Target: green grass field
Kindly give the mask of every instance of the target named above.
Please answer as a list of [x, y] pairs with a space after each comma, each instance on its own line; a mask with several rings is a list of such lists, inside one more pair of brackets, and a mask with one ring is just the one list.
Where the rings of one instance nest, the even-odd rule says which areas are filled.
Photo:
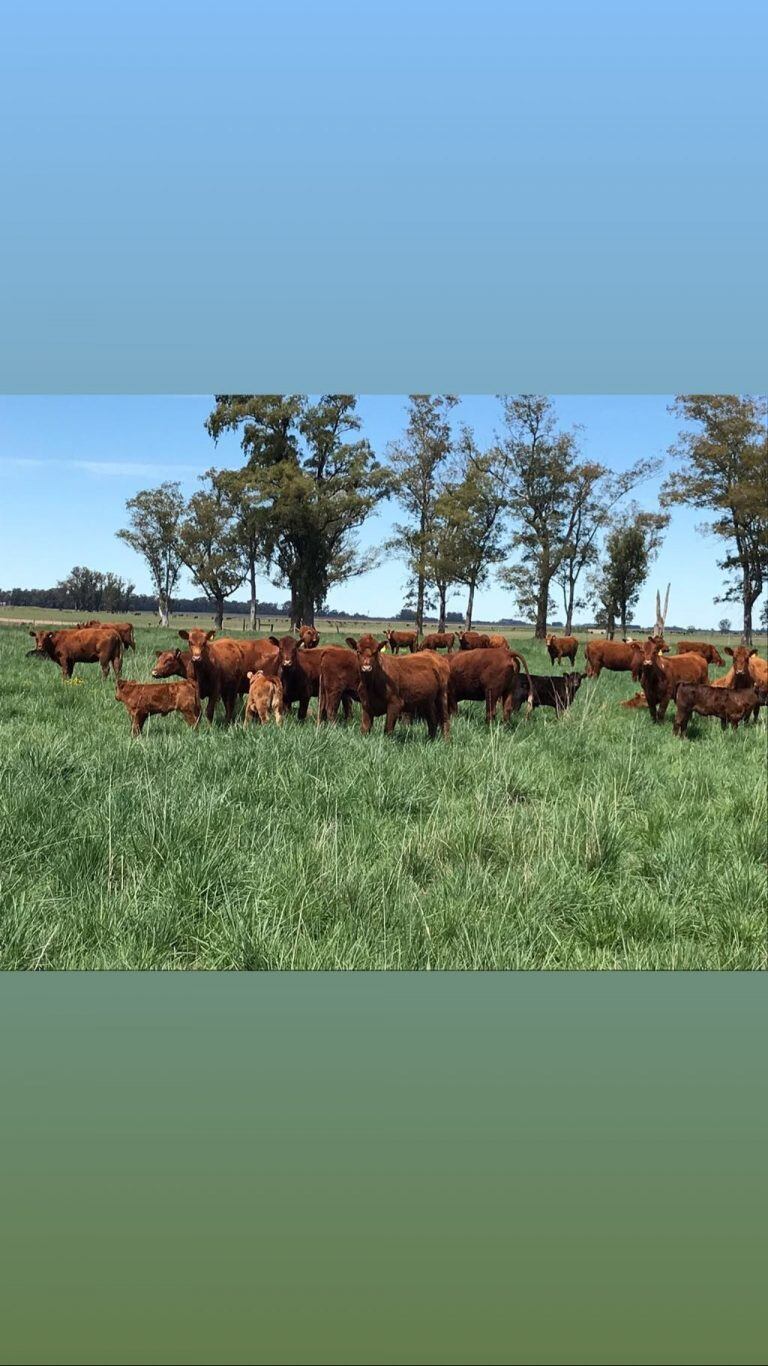
[[[364, 738], [354, 726], [222, 727], [189, 732], [179, 717], [150, 719], [141, 741], [130, 740], [128, 717], [96, 666], [77, 666], [74, 684], [64, 685], [55, 664], [24, 656], [32, 642], [21, 628], [0, 628], [0, 808], [2, 829], [0, 951], [1, 968], [434, 969], [765, 969], [766, 963], [768, 729], [763, 711], [759, 725], [723, 735], [718, 724], [693, 719], [688, 743], [672, 738], [671, 710], [663, 727], [617, 704], [636, 690], [627, 674], [583, 682], [572, 712], [559, 721], [545, 709], [487, 732], [481, 704], [462, 704], [449, 742], [428, 743], [422, 725]], [[147, 679], [155, 649], [175, 642], [175, 631], [140, 628], [137, 653], [125, 655], [124, 676]], [[516, 635], [533, 669], [551, 672], [540, 644]]]

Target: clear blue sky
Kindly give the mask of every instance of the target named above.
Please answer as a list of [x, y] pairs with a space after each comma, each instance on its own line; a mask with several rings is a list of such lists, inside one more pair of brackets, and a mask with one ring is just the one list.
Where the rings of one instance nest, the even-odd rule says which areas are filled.
[[[0, 398], [0, 588], [52, 586], [77, 562], [130, 577], [141, 591], [151, 591], [144, 563], [114, 536], [125, 520], [124, 501], [136, 491], [165, 479], [179, 479], [187, 493], [194, 490], [198, 475], [211, 465], [235, 466], [242, 462], [238, 439], [226, 436], [215, 448], [202, 425], [213, 404], [210, 396], [22, 396]], [[665, 396], [578, 396], [556, 396], [557, 416], [564, 427], [580, 423], [583, 454], [620, 470], [641, 457], [664, 456], [679, 429]], [[672, 581], [669, 622], [712, 628], [724, 614], [739, 623], [738, 604], [714, 605], [722, 580], [715, 562], [720, 549], [714, 539], [697, 533], [700, 514], [676, 509], [663, 546], [635, 616], [644, 625], [653, 619], [655, 589]], [[331, 606], [390, 616], [402, 606], [404, 567], [389, 557], [376, 570], [331, 592]], [[401, 396], [367, 395], [359, 400], [364, 432], [378, 455], [403, 431], [406, 399]], [[473, 426], [481, 442], [490, 442], [500, 419], [500, 403], [491, 396], [464, 396], [456, 416]], [[518, 614], [510, 593], [494, 583], [477, 596], [476, 617], [491, 619]], [[367, 523], [360, 538], [364, 546], [382, 544], [398, 511], [388, 504]], [[656, 509], [659, 479], [641, 487], [636, 496], [644, 507]], [[263, 579], [259, 595], [280, 600], [283, 594]], [[461, 610], [464, 598], [458, 595], [448, 606]]]

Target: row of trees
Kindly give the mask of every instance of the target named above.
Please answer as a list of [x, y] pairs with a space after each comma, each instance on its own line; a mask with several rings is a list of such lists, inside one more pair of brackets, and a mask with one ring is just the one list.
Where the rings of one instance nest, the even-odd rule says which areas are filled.
[[420, 631], [427, 612], [436, 608], [440, 627], [445, 623], [449, 598], [465, 593], [465, 625], [471, 626], [475, 595], [493, 573], [511, 589], [517, 606], [542, 638], [560, 597], [566, 630], [572, 629], [575, 613], [591, 601], [608, 630], [626, 627], [670, 517], [666, 509], [678, 502], [708, 509], [715, 516], [708, 528], [724, 542], [725, 599], [742, 601], [744, 638], [751, 641], [753, 608], [768, 572], [765, 401], [739, 396], [678, 396], [673, 409], [687, 424], [671, 453], [676, 467], [662, 488], [661, 511], [644, 511], [628, 497], [662, 468], [660, 459], [643, 459], [620, 473], [581, 455], [581, 431], [560, 428], [552, 400], [535, 394], [501, 398], [501, 430], [487, 449], [480, 446], [472, 429], [456, 420], [457, 398], [446, 395], [411, 395], [405, 431], [380, 462], [363, 436], [354, 395], [324, 395], [314, 404], [305, 395], [217, 395], [206, 427], [215, 444], [224, 433], [238, 433], [245, 462], [240, 469], [209, 469], [202, 477], [202, 488], [187, 501], [176, 483], [141, 492], [128, 502], [129, 525], [117, 534], [144, 558], [152, 576], [161, 620], [165, 623], [184, 567], [223, 619], [226, 600], [247, 582], [252, 620], [256, 617], [256, 575], [263, 570], [289, 591], [292, 622], [311, 623], [333, 587], [374, 566], [379, 555], [360, 551], [356, 533], [382, 499], [394, 498], [403, 514], [382, 550], [402, 558], [408, 570], [408, 599]]

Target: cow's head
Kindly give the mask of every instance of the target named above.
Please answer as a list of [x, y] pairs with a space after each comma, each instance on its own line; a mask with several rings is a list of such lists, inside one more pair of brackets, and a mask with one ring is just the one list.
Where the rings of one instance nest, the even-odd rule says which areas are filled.
[[711, 653], [710, 662], [718, 666], [723, 666], [725, 662], [716, 646], [711, 646]]
[[379, 656], [386, 643], [381, 641], [376, 641], [372, 635], [363, 635], [357, 642], [351, 637], [347, 637], [347, 644], [356, 652], [361, 673], [369, 677], [381, 668]]
[[151, 677], [158, 679], [166, 678], [176, 675], [187, 677], [182, 653], [179, 649], [156, 651], [156, 662], [151, 671]]
[[300, 644], [292, 635], [287, 635], [280, 639], [274, 636], [269, 637], [269, 642], [278, 648], [277, 665], [277, 675], [282, 679], [285, 674], [298, 666], [297, 660]]
[[664, 640], [662, 636], [650, 635], [646, 644], [654, 645], [659, 653], [664, 654], [670, 652], [670, 647]]
[[209, 642], [217, 635], [215, 630], [204, 631], [198, 627], [191, 630], [179, 630], [178, 635], [188, 641], [192, 662], [196, 663], [204, 658]]
[[752, 681], [749, 666], [749, 659], [758, 652], [755, 648], [750, 649], [745, 646], [740, 645], [734, 648], [725, 646], [725, 653], [731, 656], [733, 660], [733, 685], [737, 687], [749, 686]]
[[567, 692], [572, 699], [578, 690], [585, 675], [578, 671], [573, 671], [565, 674]]
[[33, 637], [35, 641], [35, 646], [34, 653], [54, 657], [53, 633], [50, 631], [37, 631], [30, 630], [29, 635]]
[[660, 646], [658, 640], [654, 638], [650, 638], [644, 642], [633, 645], [631, 668], [632, 676], [635, 681], [649, 678], [655, 675], [661, 667], [660, 662]]

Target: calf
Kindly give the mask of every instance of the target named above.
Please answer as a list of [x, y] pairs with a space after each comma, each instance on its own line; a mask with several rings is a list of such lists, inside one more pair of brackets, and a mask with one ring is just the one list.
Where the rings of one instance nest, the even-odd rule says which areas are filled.
[[523, 702], [527, 701], [526, 716], [530, 713], [531, 709], [540, 706], [549, 706], [554, 708], [558, 716], [571, 705], [585, 675], [577, 671], [554, 676], [531, 675], [528, 684], [524, 684], [522, 678], [518, 675], [514, 682], [510, 709], [517, 714]]
[[418, 635], [416, 631], [408, 631], [387, 629], [384, 633], [392, 654], [396, 656], [401, 648], [406, 649], [411, 653], [415, 652], [417, 645]]
[[455, 632], [437, 632], [425, 636], [420, 647], [420, 651], [429, 650], [436, 651], [445, 648], [449, 654], [452, 652], [455, 638]]
[[134, 737], [139, 736], [149, 715], [165, 715], [178, 711], [189, 726], [197, 727], [201, 713], [199, 693], [195, 683], [188, 680], [177, 683], [143, 683], [117, 679], [115, 698], [124, 704], [131, 719], [131, 732]]
[[491, 648], [490, 638], [487, 634], [469, 630], [459, 633], [459, 649], [466, 651], [477, 649], [484, 649]]
[[[587, 663], [586, 678], [598, 678], [603, 668], [612, 671], [632, 671], [635, 650], [643, 647], [632, 641], [619, 641], [600, 640], [588, 642], [585, 648], [585, 655]], [[669, 648], [661, 638], [653, 636], [648, 638], [648, 643], [655, 645], [660, 652], [667, 653]]]
[[305, 649], [310, 649], [315, 648], [319, 645], [320, 637], [318, 632], [314, 626], [302, 626], [299, 630], [300, 645]]
[[675, 695], [675, 691], [679, 683], [702, 684], [707, 683], [707, 662], [700, 656], [693, 653], [684, 654], [662, 659], [658, 644], [650, 638], [644, 645], [635, 645], [632, 672], [633, 679], [640, 682], [647, 701], [649, 714], [652, 722], [663, 721], [668, 705]]
[[678, 641], [676, 647], [677, 654], [690, 653], [696, 653], [706, 660], [708, 664], [715, 664], [720, 667], [724, 664], [724, 660], [715, 646], [709, 643], [704, 642], [686, 641]]
[[448, 696], [449, 665], [447, 660], [429, 650], [404, 658], [381, 656], [384, 642], [376, 642], [370, 637], [362, 637], [358, 642], [348, 636], [347, 643], [357, 654], [360, 675], [358, 688], [362, 709], [361, 733], [369, 734], [376, 716], [385, 715], [385, 734], [392, 734], [398, 718], [404, 714], [424, 719], [427, 723], [429, 738], [433, 740], [439, 727], [447, 740], [450, 727]]
[[683, 736], [687, 733], [688, 723], [693, 712], [703, 716], [714, 716], [719, 717], [723, 731], [730, 724], [735, 731], [740, 722], [746, 720], [753, 709], [756, 715], [761, 705], [768, 705], [768, 689], [757, 687], [718, 689], [713, 686], [684, 684], [678, 685], [675, 696], [676, 706], [674, 733]]
[[111, 664], [115, 678], [120, 676], [122, 665], [123, 643], [118, 633], [109, 627], [66, 629], [54, 632], [49, 631], [29, 632], [36, 642], [35, 653], [46, 656], [59, 664], [64, 680], [71, 679], [76, 663], [100, 663], [103, 679], [108, 677]]
[[283, 699], [283, 689], [279, 678], [266, 675], [263, 670], [248, 671], [249, 690], [246, 701], [244, 719], [244, 727], [248, 726], [251, 718], [255, 717], [262, 724], [267, 724], [271, 713], [278, 725], [282, 724], [284, 712]]
[[498, 705], [502, 703], [502, 716], [507, 721], [512, 705], [513, 691], [522, 663], [527, 679], [530, 679], [527, 663], [522, 655], [509, 649], [503, 650], [496, 647], [487, 647], [457, 653], [450, 662], [449, 701], [451, 711], [456, 713], [458, 701], [486, 701], [486, 723], [490, 724], [494, 719]]
[[563, 659], [569, 659], [573, 666], [575, 661], [579, 643], [576, 637], [572, 636], [559, 637], [551, 633], [545, 640], [552, 665], [556, 662], [562, 664]]

